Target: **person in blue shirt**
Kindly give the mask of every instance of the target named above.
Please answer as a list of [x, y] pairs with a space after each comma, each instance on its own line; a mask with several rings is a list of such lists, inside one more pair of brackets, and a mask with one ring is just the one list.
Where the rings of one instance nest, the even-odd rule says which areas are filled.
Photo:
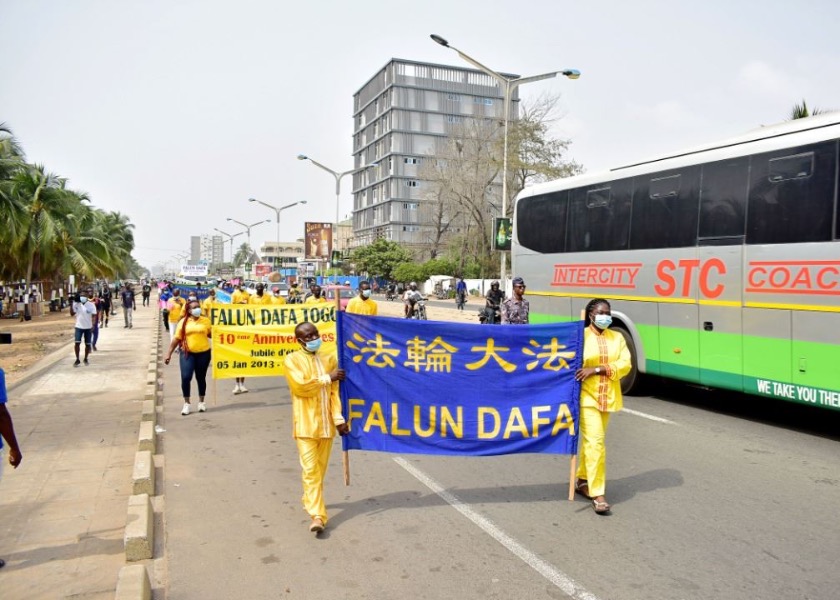
[[[6, 407], [7, 399], [7, 394], [5, 380], [5, 374], [2, 368], [0, 368], [0, 479], [2, 479], [3, 466], [4, 442], [9, 446], [9, 456], [8, 460], [10, 465], [15, 468], [19, 466], [22, 460], [22, 455], [16, 438], [12, 419]], [[5, 561], [0, 558], [0, 569], [5, 565]]]
[[168, 322], [169, 312], [167, 307], [169, 299], [173, 297], [170, 285], [166, 285], [161, 291], [159, 295], [159, 303], [162, 308], [162, 322], [164, 329], [168, 330]]
[[466, 302], [467, 286], [462, 277], [458, 281], [456, 285], [456, 305], [459, 310], [464, 310], [464, 306]]

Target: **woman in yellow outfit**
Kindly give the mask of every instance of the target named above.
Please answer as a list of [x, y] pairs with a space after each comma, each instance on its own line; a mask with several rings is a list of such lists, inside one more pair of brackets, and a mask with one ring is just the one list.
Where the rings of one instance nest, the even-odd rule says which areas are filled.
[[287, 355], [284, 361], [285, 371], [293, 406], [293, 435], [296, 441], [302, 470], [303, 495], [302, 500], [305, 509], [312, 519], [309, 529], [317, 535], [327, 524], [327, 514], [323, 496], [323, 484], [336, 431], [345, 436], [350, 430], [342, 415], [337, 381], [344, 379], [345, 372], [338, 368], [337, 358], [334, 352], [319, 352], [322, 340], [315, 325], [306, 321], [295, 328], [295, 337], [301, 346], [300, 350]]
[[181, 414], [185, 416], [190, 414], [190, 397], [191, 379], [195, 376], [199, 394], [198, 412], [205, 412], [206, 376], [211, 361], [211, 349], [210, 340], [212, 333], [211, 321], [203, 315], [198, 299], [187, 302], [185, 315], [176, 326], [175, 333], [164, 361], [168, 366], [174, 349], [180, 348], [180, 358], [181, 384], [184, 403]]
[[606, 514], [611, 510], [605, 498], [606, 477], [605, 472], [605, 435], [611, 413], [621, 410], [623, 403], [620, 381], [631, 369], [631, 357], [623, 336], [609, 329], [612, 322], [610, 305], [605, 299], [593, 299], [586, 305], [583, 357], [583, 367], [577, 371], [575, 377], [581, 384], [579, 431], [581, 436], [579, 463], [575, 488], [577, 492], [591, 499], [595, 513]]
[[175, 327], [183, 315], [183, 308], [187, 300], [181, 297], [179, 288], [175, 288], [172, 293], [172, 298], [169, 299], [167, 303], [167, 307], [169, 311], [168, 320], [168, 326], [170, 334], [170, 339], [174, 339]]
[[201, 302], [202, 314], [209, 317], [211, 313], [212, 304], [216, 302], [215, 289], [210, 289], [207, 297]]

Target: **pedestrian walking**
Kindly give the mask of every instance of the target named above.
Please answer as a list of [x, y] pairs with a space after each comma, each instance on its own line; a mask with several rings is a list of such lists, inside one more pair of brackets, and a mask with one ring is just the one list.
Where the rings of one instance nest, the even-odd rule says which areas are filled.
[[[4, 370], [0, 367], [0, 480], [2, 480], [3, 469], [5, 464], [4, 449], [4, 440], [9, 449], [8, 463], [15, 469], [21, 464], [22, 456], [15, 433], [12, 419], [6, 407], [7, 399], [7, 393]], [[5, 561], [0, 558], [0, 569], [5, 565]]]
[[349, 428], [342, 415], [338, 384], [345, 376], [344, 370], [338, 369], [336, 353], [320, 351], [322, 340], [315, 324], [304, 322], [295, 327], [295, 337], [302, 348], [288, 355], [284, 360], [286, 380], [289, 386], [293, 407], [294, 436], [298, 450], [302, 471], [303, 505], [311, 519], [309, 530], [317, 535], [325, 528], [328, 519], [323, 494], [323, 484], [336, 431], [341, 435], [349, 434]]
[[264, 284], [260, 283], [255, 286], [255, 293], [249, 296], [247, 303], [253, 305], [263, 305], [272, 304], [272, 297], [268, 294], [265, 293], [265, 288]]
[[100, 319], [100, 326], [108, 327], [109, 317], [111, 313], [113, 299], [110, 288], [106, 281], [101, 284], [101, 291], [100, 291], [103, 307]]
[[81, 340], [84, 339], [85, 344], [84, 365], [88, 367], [89, 363], [88, 358], [91, 350], [93, 318], [96, 316], [96, 308], [93, 303], [89, 302], [89, 297], [92, 296], [92, 290], [88, 290], [81, 294], [77, 293], [76, 297], [71, 305], [70, 317], [75, 317], [74, 344], [74, 351], [76, 359], [73, 366], [77, 368], [80, 364], [80, 348]]
[[97, 344], [100, 331], [100, 324], [101, 314], [104, 310], [103, 303], [98, 291], [94, 288], [93, 293], [93, 297], [88, 301], [93, 303], [96, 308], [96, 313], [93, 317], [92, 321], [91, 336], [92, 351], [98, 351]]
[[143, 306], [149, 306], [151, 289], [151, 286], [148, 281], [144, 281], [142, 288], [142, 302]]
[[283, 305], [288, 304], [286, 300], [282, 295], [279, 287], [275, 287], [272, 289], [271, 302], [272, 305]]
[[136, 309], [136, 305], [135, 294], [130, 284], [124, 284], [122, 291], [120, 295], [124, 318], [125, 323], [124, 328], [133, 328], [132, 314]]
[[378, 314], [378, 305], [371, 297], [371, 288], [369, 282], [363, 281], [359, 283], [358, 295], [352, 298], [348, 303], [345, 309], [347, 313], [375, 316]]
[[200, 304], [197, 300], [191, 300], [186, 304], [184, 317], [178, 322], [164, 362], [167, 366], [176, 347], [180, 350], [179, 361], [181, 376], [181, 388], [184, 402], [181, 414], [185, 416], [190, 414], [191, 383], [194, 376], [196, 382], [199, 399], [198, 406], [198, 412], [205, 412], [206, 376], [211, 361], [211, 347], [210, 340], [212, 333], [212, 327], [209, 319], [202, 315]]
[[212, 304], [216, 302], [216, 294], [215, 289], [210, 288], [208, 295], [201, 303], [202, 314], [209, 318], [211, 314]]
[[594, 511], [598, 514], [610, 513], [611, 508], [605, 497], [606, 478], [605, 463], [606, 456], [605, 436], [611, 413], [622, 410], [623, 402], [620, 381], [631, 369], [631, 357], [623, 335], [609, 329], [612, 323], [610, 303], [603, 299], [593, 299], [586, 305], [583, 356], [583, 367], [576, 371], [575, 378], [581, 382], [579, 429], [581, 435], [578, 466], [575, 485], [576, 491], [591, 500]]
[[458, 310], [463, 310], [466, 302], [467, 288], [466, 284], [461, 276], [456, 284], [456, 306]]
[[174, 338], [176, 324], [180, 321], [186, 301], [181, 295], [180, 289], [174, 288], [172, 291], [172, 297], [167, 301], [168, 315], [168, 324], [170, 336], [170, 340]]
[[520, 277], [515, 277], [512, 282], [513, 286], [513, 296], [501, 303], [501, 320], [502, 324], [529, 324], [529, 301], [523, 298], [526, 287], [524, 280]]

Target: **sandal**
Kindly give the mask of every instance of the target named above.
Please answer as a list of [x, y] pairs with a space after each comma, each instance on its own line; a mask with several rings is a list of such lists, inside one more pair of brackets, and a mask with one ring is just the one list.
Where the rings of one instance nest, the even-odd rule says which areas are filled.
[[592, 500], [593, 508], [596, 514], [602, 515], [610, 512], [610, 505], [604, 500], [598, 500], [593, 498]]
[[587, 480], [579, 479], [575, 482], [575, 492], [583, 496], [588, 499], [590, 498], [589, 493]]

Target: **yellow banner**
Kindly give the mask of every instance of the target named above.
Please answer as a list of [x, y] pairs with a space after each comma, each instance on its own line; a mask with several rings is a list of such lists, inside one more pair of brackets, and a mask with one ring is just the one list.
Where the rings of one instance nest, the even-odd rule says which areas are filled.
[[282, 305], [233, 305], [213, 304], [209, 314], [213, 327], [213, 348], [212, 361], [214, 379], [242, 377], [284, 376], [283, 362], [286, 355], [301, 348], [294, 336], [294, 328], [302, 322], [310, 322], [316, 325], [323, 341], [325, 351], [336, 352], [336, 310], [334, 306], [325, 304], [299, 307]]

